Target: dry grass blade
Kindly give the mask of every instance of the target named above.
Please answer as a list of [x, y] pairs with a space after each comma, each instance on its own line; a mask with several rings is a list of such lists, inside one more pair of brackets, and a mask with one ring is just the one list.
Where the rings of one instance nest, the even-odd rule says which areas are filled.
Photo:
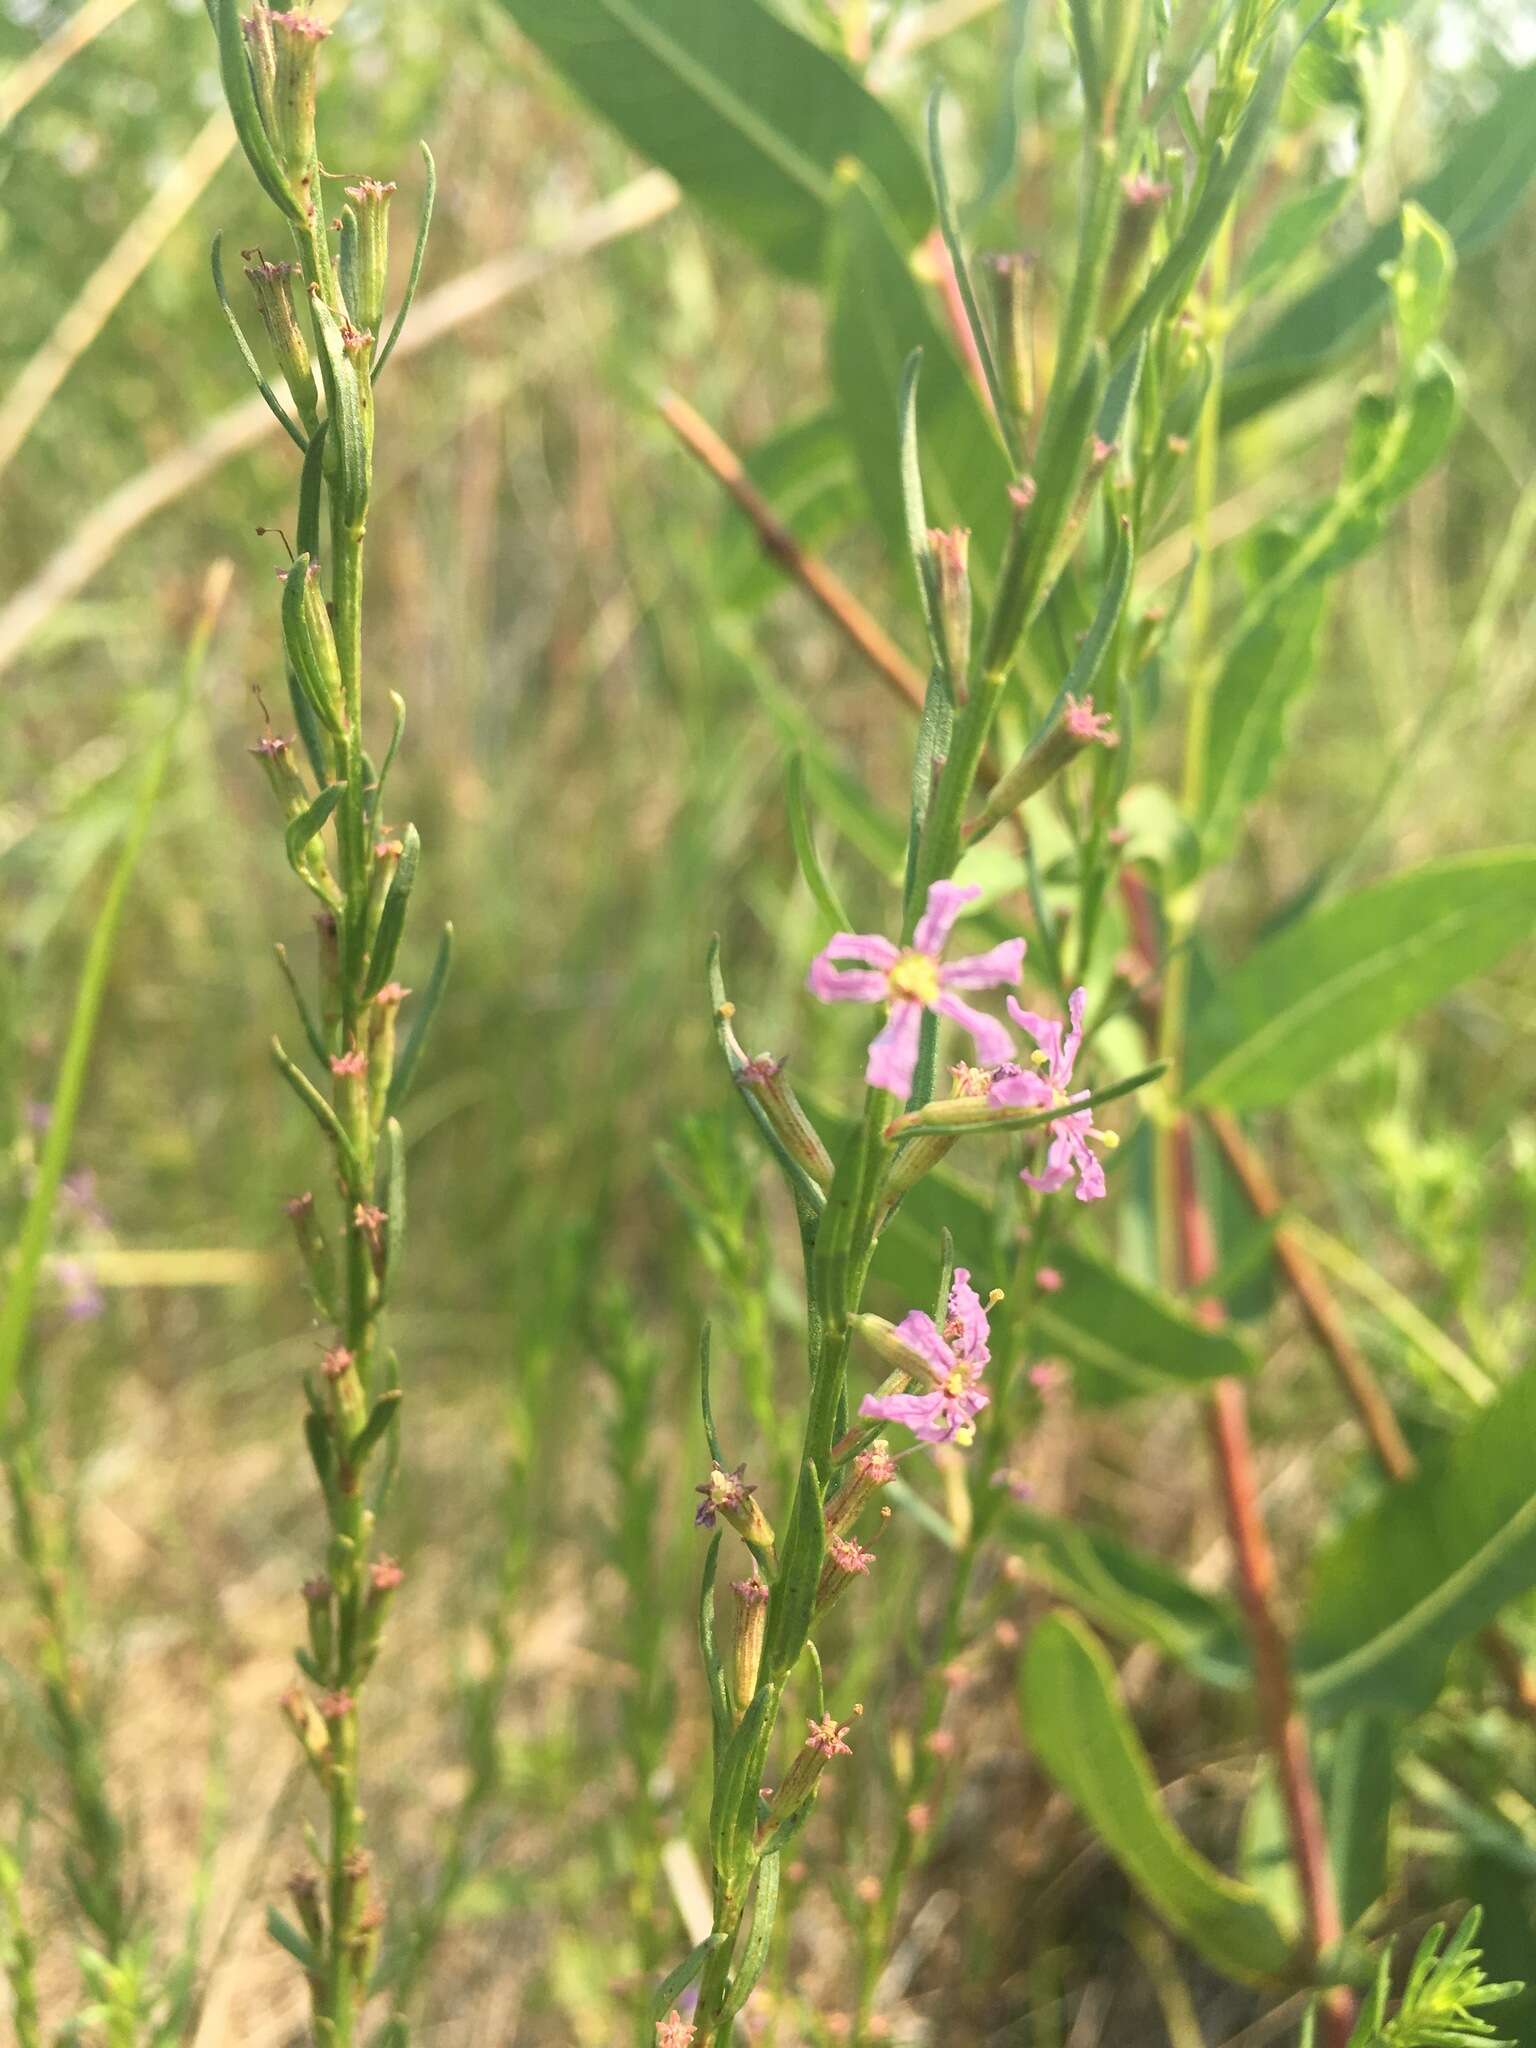
[[17, 64], [0, 83], [0, 129], [5, 128], [66, 63], [78, 54], [133, 6], [137, 0], [87, 0], [32, 54]]

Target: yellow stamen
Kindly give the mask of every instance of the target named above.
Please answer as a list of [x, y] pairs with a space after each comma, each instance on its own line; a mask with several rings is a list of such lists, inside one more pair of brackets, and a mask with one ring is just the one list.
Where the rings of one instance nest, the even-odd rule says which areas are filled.
[[888, 970], [887, 979], [888, 992], [893, 999], [912, 1000], [930, 1007], [941, 994], [937, 963], [928, 955], [914, 951], [905, 954]]

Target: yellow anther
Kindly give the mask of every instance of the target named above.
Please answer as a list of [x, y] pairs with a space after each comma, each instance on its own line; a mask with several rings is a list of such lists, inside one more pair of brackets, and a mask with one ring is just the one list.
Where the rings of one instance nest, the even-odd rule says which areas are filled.
[[930, 956], [917, 952], [907, 952], [887, 973], [888, 992], [893, 999], [913, 1000], [928, 1007], [937, 1001], [940, 991], [938, 965]]
[[1049, 1055], [1042, 1049], [1036, 1049], [1031, 1056], [1031, 1063], [1038, 1068], [1043, 1068], [1049, 1066]]
[[953, 1440], [958, 1446], [967, 1447], [975, 1441], [976, 1430], [973, 1424], [967, 1423], [958, 1428], [954, 1434]]
[[989, 1294], [986, 1305], [989, 1310], [994, 1307], [1005, 1299], [1004, 1290], [995, 1287]]

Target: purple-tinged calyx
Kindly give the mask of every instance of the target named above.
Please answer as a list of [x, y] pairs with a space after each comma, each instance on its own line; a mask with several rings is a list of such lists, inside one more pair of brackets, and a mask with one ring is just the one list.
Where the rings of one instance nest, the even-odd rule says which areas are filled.
[[753, 1497], [756, 1491], [755, 1483], [745, 1482], [745, 1463], [731, 1471], [713, 1462], [708, 1479], [694, 1490], [703, 1497], [694, 1517], [696, 1527], [714, 1528], [718, 1517], [723, 1517], [747, 1542], [767, 1551], [772, 1550], [773, 1531]]

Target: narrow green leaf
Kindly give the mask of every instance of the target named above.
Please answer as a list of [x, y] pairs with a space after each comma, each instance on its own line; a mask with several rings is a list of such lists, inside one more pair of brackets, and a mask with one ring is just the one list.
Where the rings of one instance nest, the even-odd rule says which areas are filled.
[[1011, 414], [993, 352], [990, 336], [976, 297], [951, 198], [943, 154], [940, 126], [943, 87], [935, 86], [928, 100], [927, 125], [930, 170], [939, 223], [991, 402], [994, 419], [1015, 468], [1020, 467], [1020, 452], [1014, 441]]
[[1064, 1280], [1060, 1290], [1039, 1302], [1032, 1312], [1032, 1333], [1042, 1350], [1061, 1355], [1074, 1366], [1074, 1388], [1083, 1401], [1102, 1404], [1250, 1372], [1255, 1362], [1252, 1353], [1231, 1330], [1213, 1329], [1197, 1322], [1163, 1296], [1141, 1287], [1111, 1263], [1074, 1244], [1052, 1247], [1051, 1259]]
[[384, 1271], [380, 1282], [381, 1298], [387, 1299], [393, 1289], [404, 1254], [407, 1228], [407, 1182], [406, 1149], [402, 1129], [397, 1119], [390, 1117], [385, 1122], [384, 1130], [387, 1164], [384, 1205], [388, 1219]]
[[419, 1001], [409, 1033], [397, 1058], [386, 1099], [386, 1114], [396, 1115], [403, 1107], [409, 1095], [430, 1028], [443, 994], [451, 967], [453, 950], [453, 925], [445, 925], [429, 979]]
[[387, 745], [383, 761], [366, 794], [366, 810], [370, 822], [380, 815], [385, 789], [404, 731], [406, 716], [405, 700], [396, 692], [390, 691], [389, 696], [393, 712], [393, 722], [391, 736]]
[[328, 423], [322, 420], [309, 442], [301, 474], [295, 542], [297, 550], [312, 560], [321, 556], [321, 517], [324, 476], [324, 455]]
[[[711, 1811], [711, 1849], [715, 1869], [731, 1881], [739, 1876], [752, 1845], [751, 1813], [755, 1808], [763, 1761], [778, 1705], [779, 1691], [772, 1683], [763, 1683], [748, 1706], [742, 1720], [724, 1748], [717, 1772]], [[749, 1822], [743, 1843], [742, 1816], [745, 1810]]]
[[929, 227], [933, 211], [922, 167], [893, 116], [831, 55], [755, 0], [539, 0], [503, 0], [516, 22], [591, 105], [637, 149], [670, 172], [702, 211], [749, 243], [772, 266], [796, 278], [817, 278], [833, 202], [836, 166], [846, 157], [860, 162], [888, 197], [909, 246]]
[[327, 400], [327, 432], [333, 444], [333, 472], [326, 480], [332, 495], [333, 510], [353, 533], [359, 533], [365, 524], [372, 483], [373, 411], [371, 393], [345, 345], [335, 316], [319, 297], [312, 295], [311, 302], [315, 330], [321, 344], [321, 362]]
[[724, 1467], [725, 1462], [713, 1415], [711, 1388], [711, 1324], [706, 1320], [701, 1330], [699, 1349], [699, 1379], [701, 1415], [708, 1448], [714, 1465]]
[[1286, 1976], [1293, 1960], [1289, 1944], [1254, 1890], [1225, 1876], [1194, 1850], [1166, 1817], [1147, 1755], [1119, 1698], [1111, 1663], [1082, 1622], [1058, 1612], [1039, 1624], [1030, 1640], [1022, 1670], [1021, 1697], [1027, 1730], [1043, 1764], [1079, 1808], [1150, 1906], [1205, 1959], [1229, 1976], [1262, 1984]]
[[352, 1146], [335, 1110], [286, 1052], [275, 1036], [270, 1043], [271, 1056], [277, 1069], [326, 1135], [335, 1142], [342, 1156], [349, 1161], [354, 1158]]
[[780, 1552], [780, 1568], [772, 1590], [762, 1657], [763, 1670], [773, 1678], [783, 1679], [798, 1660], [808, 1638], [826, 1546], [825, 1523], [821, 1487], [815, 1464], [808, 1458], [802, 1466], [796, 1495]]
[[815, 844], [807, 805], [803, 757], [795, 753], [790, 757], [786, 777], [786, 802], [793, 846], [801, 875], [832, 931], [846, 931], [849, 927], [847, 916], [823, 870]]
[[913, 351], [921, 351], [923, 396], [918, 434], [927, 516], [936, 527], [969, 526], [973, 577], [983, 595], [991, 588], [1006, 543], [1013, 472], [987, 411], [918, 284], [877, 195], [855, 177], [845, 181], [836, 208], [831, 271], [832, 307], [828, 338], [830, 379], [873, 513], [895, 564], [909, 557], [899, 424], [903, 378]]
[[435, 160], [426, 142], [418, 143], [426, 168], [426, 181], [413, 253], [404, 294], [389, 335], [376, 357], [371, 372], [372, 383], [376, 386], [403, 330], [418, 288], [434, 211], [437, 183]]
[[717, 1649], [714, 1598], [719, 1556], [724, 1530], [717, 1530], [709, 1543], [701, 1576], [698, 1615], [700, 1649], [711, 1700], [715, 1754], [718, 1758], [731, 1730], [730, 1705], [724, 1668]]
[[1205, 812], [1200, 829], [1202, 857], [1208, 865], [1229, 853], [1248, 807], [1262, 795], [1286, 749], [1290, 724], [1312, 678], [1325, 589], [1319, 579], [1291, 592], [1288, 602], [1266, 609], [1235, 643], [1225, 661], [1211, 696], [1205, 780]]
[[[1228, 365], [1223, 385], [1223, 428], [1234, 427], [1344, 364], [1377, 330], [1389, 312], [1389, 288], [1382, 273], [1402, 250], [1401, 217], [1388, 221], [1311, 288], [1286, 306]], [[1439, 168], [1407, 196], [1447, 231], [1463, 261], [1496, 237], [1536, 173], [1536, 65], [1509, 73], [1490, 107], [1455, 135]]]
[[1241, 1619], [1232, 1603], [1205, 1593], [1156, 1558], [1071, 1519], [1045, 1514], [1023, 1503], [1005, 1510], [1004, 1530], [1009, 1542], [1018, 1546], [1031, 1571], [1060, 1596], [1071, 1600], [1105, 1629], [1134, 1643], [1149, 1642], [1203, 1681], [1226, 1690], [1238, 1690], [1251, 1683], [1251, 1666]]
[[415, 825], [407, 825], [402, 839], [402, 849], [380, 916], [370, 955], [369, 971], [363, 992], [363, 1001], [371, 1000], [391, 977], [395, 966], [420, 856], [420, 839]]
[[266, 1928], [270, 1937], [287, 1951], [307, 1974], [318, 1975], [322, 1966], [319, 1958], [306, 1936], [275, 1907], [269, 1905], [266, 1914]]
[[324, 1067], [328, 1059], [329, 1053], [304, 993], [289, 961], [285, 946], [278, 942], [273, 948], [281, 971], [287, 984], [310, 1049], [318, 1064]]
[[289, 864], [302, 879], [309, 880], [304, 865], [305, 856], [310, 845], [319, 835], [335, 810], [345, 790], [344, 783], [328, 784], [300, 814], [289, 822], [285, 829], [285, 847]]
[[1519, 847], [1440, 860], [1321, 907], [1261, 944], [1208, 997], [1193, 1019], [1186, 1075], [1186, 1095], [1191, 1102], [1247, 1109], [1282, 1103], [1343, 1057], [1405, 1022], [1467, 980], [1487, 970], [1536, 929], [1536, 848]]
[[752, 1915], [742, 1956], [732, 1977], [729, 1994], [721, 2016], [727, 2023], [742, 2011], [766, 1964], [771, 1946], [776, 1916], [780, 1877], [780, 1854], [777, 1850], [764, 1853], [758, 1866]]
[[213, 238], [211, 249], [211, 270], [216, 295], [241, 357], [270, 411], [301, 451], [307, 451], [308, 439], [284, 406], [262, 371], [229, 300], [223, 274], [221, 255], [222, 231]]
[[289, 187], [287, 179], [262, 122], [248, 63], [237, 0], [208, 0], [218, 45], [221, 80], [239, 141], [260, 185], [288, 220], [299, 223], [303, 218], [302, 210]]
[[403, 1396], [401, 1390], [397, 1387], [385, 1390], [373, 1405], [361, 1431], [350, 1446], [349, 1457], [354, 1467], [360, 1471], [395, 1422]]
[[685, 1959], [663, 1981], [653, 1996], [650, 2016], [654, 2022], [664, 2019], [681, 1996], [701, 1973], [709, 1955], [720, 1945], [721, 1935], [712, 1933], [693, 1948]]
[[1418, 1712], [1434, 1700], [1451, 1650], [1494, 1618], [1503, 1606], [1536, 1586], [1536, 1368], [1527, 1368], [1511, 1380], [1495, 1401], [1455, 1436], [1413, 1479], [1384, 1489], [1374, 1504], [1355, 1517], [1316, 1555], [1299, 1650], [1303, 1696], [1313, 1717], [1330, 1720], [1358, 1707]]
[[1253, 169], [1278, 106], [1294, 50], [1289, 30], [1283, 23], [1275, 31], [1239, 128], [1229, 147], [1217, 146], [1206, 181], [1173, 245], [1148, 280], [1114, 335], [1112, 352], [1117, 362], [1162, 313], [1180, 304], [1189, 293], [1244, 180]]

